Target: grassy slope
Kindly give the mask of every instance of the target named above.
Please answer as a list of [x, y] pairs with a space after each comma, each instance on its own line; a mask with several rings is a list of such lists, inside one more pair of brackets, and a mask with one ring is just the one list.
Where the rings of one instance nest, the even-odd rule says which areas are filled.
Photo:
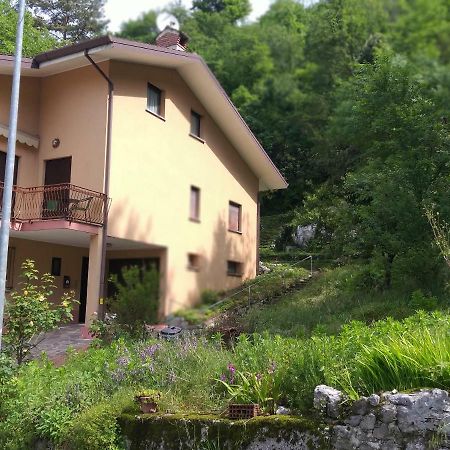
[[[356, 320], [368, 323], [388, 317], [399, 319], [412, 315], [417, 308], [411, 304], [411, 295], [393, 290], [382, 292], [371, 290], [355, 289], [354, 284], [360, 266], [355, 265], [324, 270], [321, 276], [315, 279], [304, 288], [288, 295], [275, 304], [264, 306], [257, 305], [241, 321], [247, 332], [266, 332], [294, 337], [309, 337], [313, 331], [324, 332], [328, 334], [335, 334], [339, 332], [343, 324]], [[446, 310], [448, 307], [442, 298], [433, 309]]]

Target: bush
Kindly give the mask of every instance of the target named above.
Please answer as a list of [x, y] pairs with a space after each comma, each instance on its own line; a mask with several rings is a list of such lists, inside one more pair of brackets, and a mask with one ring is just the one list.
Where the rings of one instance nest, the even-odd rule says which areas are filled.
[[131, 406], [130, 399], [134, 393], [130, 390], [124, 390], [116, 393], [111, 397], [94, 405], [77, 416], [73, 426], [67, 430], [66, 443], [68, 449], [79, 450], [117, 450], [125, 448], [122, 444], [117, 422], [117, 418], [124, 409]]
[[213, 290], [207, 289], [202, 292], [201, 297], [201, 304], [204, 305], [211, 305], [217, 302], [219, 298], [219, 296], [217, 292]]
[[21, 290], [11, 292], [10, 298], [6, 303], [5, 313], [6, 333], [4, 337], [5, 346], [7, 353], [14, 357], [20, 366], [29, 355], [31, 350], [38, 345], [37, 336], [53, 329], [62, 323], [72, 320], [72, 309], [75, 302], [73, 292], [63, 294], [59, 303], [50, 302], [49, 299], [52, 295], [54, 277], [48, 274], [40, 276], [33, 260], [26, 260], [22, 265], [22, 277]]
[[111, 312], [117, 314], [117, 322], [127, 331], [133, 336], [141, 338], [145, 337], [145, 325], [154, 323], [158, 320], [159, 296], [159, 273], [154, 269], [143, 271], [136, 267], [131, 267], [122, 271], [123, 284], [116, 275], [111, 280], [117, 291], [117, 293], [110, 303]]

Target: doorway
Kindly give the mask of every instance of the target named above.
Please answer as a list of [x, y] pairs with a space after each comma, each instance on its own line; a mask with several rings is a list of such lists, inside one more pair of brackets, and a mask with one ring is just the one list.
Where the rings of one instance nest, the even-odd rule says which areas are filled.
[[87, 294], [88, 283], [89, 261], [89, 257], [82, 257], [82, 264], [80, 280], [80, 297], [79, 314], [78, 323], [85, 323], [86, 316]]
[[[68, 186], [44, 190], [43, 211], [43, 218], [64, 218], [66, 214], [69, 205], [70, 191]], [[47, 186], [65, 184], [70, 184], [71, 178], [71, 169], [72, 157], [64, 157], [45, 161], [45, 172], [44, 185]]]

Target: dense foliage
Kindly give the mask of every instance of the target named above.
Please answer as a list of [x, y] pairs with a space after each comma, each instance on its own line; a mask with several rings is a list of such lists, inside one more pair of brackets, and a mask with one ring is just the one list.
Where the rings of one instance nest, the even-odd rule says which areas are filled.
[[108, 21], [104, 18], [104, 6], [107, 0], [28, 0], [27, 5], [31, 10], [37, 24], [41, 28], [47, 30], [53, 35], [65, 44], [73, 43], [88, 39], [105, 32]]
[[109, 310], [117, 316], [116, 321], [125, 332], [136, 338], [140, 338], [146, 334], [146, 324], [153, 324], [157, 322], [158, 318], [158, 313], [159, 281], [160, 275], [155, 269], [143, 270], [136, 266], [123, 269], [120, 278], [116, 276], [112, 277], [111, 281], [116, 291], [115, 295], [109, 301]]
[[[31, 13], [26, 13], [24, 25], [23, 55], [29, 57], [39, 53], [50, 49], [56, 45], [56, 41], [47, 30], [43, 30], [37, 27]], [[10, 0], [0, 0], [0, 54], [14, 54], [15, 46], [17, 19], [17, 11], [14, 9]]]
[[390, 319], [379, 322], [370, 327], [358, 322], [349, 323], [337, 337], [318, 333], [305, 340], [259, 335], [242, 335], [232, 349], [223, 346], [218, 337], [208, 341], [202, 338], [187, 337], [175, 342], [150, 340], [139, 342], [117, 341], [110, 346], [72, 355], [63, 367], [55, 367], [46, 361], [34, 362], [22, 366], [13, 376], [3, 360], [0, 369], [0, 445], [2, 449], [31, 448], [38, 439], [53, 443], [53, 448], [101, 450], [124, 448], [115, 419], [126, 408], [137, 414], [133, 401], [135, 394], [144, 390], [155, 389], [161, 392], [160, 409], [171, 412], [222, 412], [230, 398], [256, 400], [268, 405], [273, 401], [304, 412], [311, 408], [314, 386], [323, 383], [342, 389], [351, 397], [396, 388], [405, 390], [420, 387], [450, 388], [449, 315], [420, 312], [401, 322]]
[[[192, 11], [185, 10], [177, 3], [169, 9], [179, 17], [183, 30], [191, 37], [190, 50], [201, 53], [290, 184], [289, 190], [268, 195], [263, 201], [262, 214], [277, 214], [297, 210], [293, 224], [317, 223], [322, 245], [334, 257], [363, 257], [372, 259], [371, 287], [390, 288], [397, 274], [414, 288], [437, 282], [443, 265], [433, 244], [433, 234], [424, 214], [425, 205], [434, 204], [444, 221], [450, 218], [450, 204], [447, 192], [450, 179], [450, 148], [448, 119], [450, 98], [450, 3], [446, 0], [322, 0], [306, 4], [293, 0], [277, 0], [255, 24], [233, 19], [223, 12], [232, 4], [248, 14], [246, 1], [197, 1]], [[131, 33], [127, 37], [140, 39], [140, 35]], [[290, 239], [288, 229], [283, 236]]]
[[75, 303], [74, 292], [65, 292], [57, 302], [51, 302], [54, 286], [54, 278], [49, 274], [40, 275], [33, 260], [25, 260], [22, 266], [20, 289], [12, 291], [6, 304], [5, 313], [5, 329], [4, 344], [6, 349], [6, 353], [14, 357], [18, 365], [22, 364], [30, 356], [30, 352], [40, 343], [41, 334], [53, 330], [60, 325], [73, 319], [72, 310]]

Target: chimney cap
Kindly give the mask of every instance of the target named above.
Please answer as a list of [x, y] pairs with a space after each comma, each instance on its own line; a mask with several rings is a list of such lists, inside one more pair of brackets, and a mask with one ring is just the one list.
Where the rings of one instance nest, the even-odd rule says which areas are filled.
[[172, 27], [168, 25], [159, 34], [156, 38], [156, 44], [157, 46], [185, 51], [186, 48], [189, 41], [189, 36], [185, 33]]

